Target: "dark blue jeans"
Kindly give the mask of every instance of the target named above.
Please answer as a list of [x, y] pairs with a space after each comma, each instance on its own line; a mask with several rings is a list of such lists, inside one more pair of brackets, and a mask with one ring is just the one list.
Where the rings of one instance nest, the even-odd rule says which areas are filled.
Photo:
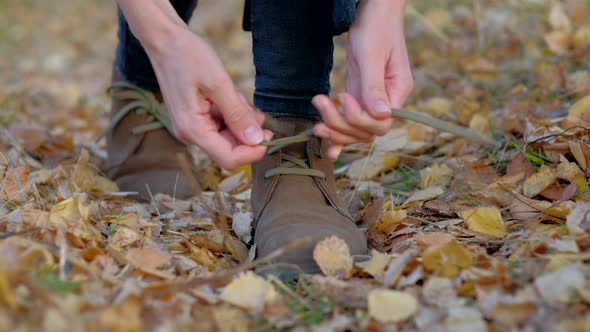
[[[314, 115], [318, 112], [309, 102], [314, 95], [330, 93], [329, 75], [332, 68], [333, 36], [346, 31], [355, 17], [355, 0], [246, 0], [244, 15], [244, 28], [252, 31], [254, 64], [256, 69], [254, 105], [265, 112], [295, 115]], [[119, 42], [116, 53], [116, 67], [127, 80], [145, 89], [154, 91], [159, 89], [157, 80], [148, 58], [140, 43], [132, 34], [120, 10], [119, 11]], [[171, 0], [172, 4], [181, 18], [188, 23], [197, 4], [197, 0]]]

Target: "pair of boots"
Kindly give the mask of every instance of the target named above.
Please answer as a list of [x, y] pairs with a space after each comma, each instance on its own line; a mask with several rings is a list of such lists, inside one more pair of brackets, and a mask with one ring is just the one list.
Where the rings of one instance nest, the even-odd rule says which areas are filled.
[[[264, 257], [275, 250], [301, 238], [310, 237], [312, 241], [281, 256], [276, 262], [294, 264], [309, 274], [320, 271], [312, 256], [316, 242], [334, 234], [347, 242], [353, 254], [364, 254], [367, 250], [365, 237], [353, 222], [346, 208], [337, 196], [332, 162], [323, 155], [324, 148], [320, 140], [309, 135], [303, 137], [304, 142], [276, 145], [269, 149], [264, 159], [252, 165], [252, 207], [255, 220], [254, 242], [257, 246], [257, 257]], [[189, 197], [192, 192], [188, 180], [181, 170], [177, 154], [190, 155], [187, 147], [170, 134], [170, 121], [159, 96], [127, 84], [117, 84], [113, 90], [111, 124], [107, 136], [107, 175], [114, 179], [122, 191], [135, 191], [145, 198], [149, 198], [149, 193], [166, 193], [181, 198]], [[307, 118], [285, 117], [278, 119], [274, 134], [275, 139], [297, 135], [313, 127], [314, 121]], [[115, 83], [123, 78], [115, 73], [113, 77]]]

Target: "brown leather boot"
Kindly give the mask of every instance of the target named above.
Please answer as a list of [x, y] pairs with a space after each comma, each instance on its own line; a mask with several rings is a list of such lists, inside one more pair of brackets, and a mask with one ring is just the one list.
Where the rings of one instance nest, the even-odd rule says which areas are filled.
[[255, 219], [255, 242], [257, 246], [257, 255], [262, 258], [275, 250], [301, 238], [310, 237], [312, 242], [288, 252], [276, 260], [281, 263], [297, 264], [306, 274], [318, 272], [319, 268], [313, 259], [313, 250], [318, 241], [334, 234], [346, 241], [351, 250], [351, 254], [366, 254], [367, 248], [365, 236], [356, 226], [346, 208], [337, 196], [332, 162], [322, 154], [325, 149], [320, 140], [309, 133], [315, 122], [311, 119], [285, 117], [278, 119], [274, 138], [282, 138], [297, 135], [304, 132], [299, 143], [281, 144], [269, 148], [267, 155], [263, 160], [254, 164], [252, 168], [252, 206]]
[[191, 155], [186, 146], [171, 134], [171, 122], [160, 95], [143, 90], [124, 81], [122, 75], [113, 71], [113, 85], [110, 91], [112, 98], [111, 123], [105, 132], [107, 140], [107, 156], [106, 174], [116, 182], [121, 190], [137, 192], [140, 199], [150, 199], [150, 194], [163, 193], [180, 198], [186, 198], [193, 194], [190, 181], [182, 170], [177, 155], [184, 154], [190, 165], [191, 172], [195, 173]]

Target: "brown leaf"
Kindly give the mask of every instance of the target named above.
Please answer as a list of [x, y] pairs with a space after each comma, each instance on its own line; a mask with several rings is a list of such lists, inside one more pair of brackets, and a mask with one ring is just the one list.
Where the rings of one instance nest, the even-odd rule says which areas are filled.
[[5, 173], [4, 180], [2, 181], [3, 193], [2, 197], [8, 201], [20, 203], [26, 201], [30, 188], [29, 187], [27, 177], [28, 179], [29, 167], [26, 165], [15, 168], [9, 167]]

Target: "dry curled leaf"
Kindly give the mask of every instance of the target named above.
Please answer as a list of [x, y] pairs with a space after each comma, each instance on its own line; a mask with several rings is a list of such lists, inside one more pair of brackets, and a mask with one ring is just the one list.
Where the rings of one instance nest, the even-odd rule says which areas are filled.
[[470, 266], [473, 260], [470, 252], [455, 240], [451, 240], [443, 244], [434, 245], [426, 249], [423, 254], [422, 261], [425, 270], [436, 274], [442, 277], [453, 277], [459, 274], [464, 269]]
[[323, 274], [327, 276], [334, 276], [349, 277], [352, 272], [353, 264], [353, 260], [350, 254], [350, 250], [345, 241], [335, 236], [331, 236], [317, 243], [313, 252], [313, 258], [320, 268]]
[[526, 179], [523, 185], [523, 192], [524, 196], [529, 197], [533, 197], [541, 192], [557, 181], [557, 173], [555, 169], [547, 166], [542, 166], [540, 170]]

